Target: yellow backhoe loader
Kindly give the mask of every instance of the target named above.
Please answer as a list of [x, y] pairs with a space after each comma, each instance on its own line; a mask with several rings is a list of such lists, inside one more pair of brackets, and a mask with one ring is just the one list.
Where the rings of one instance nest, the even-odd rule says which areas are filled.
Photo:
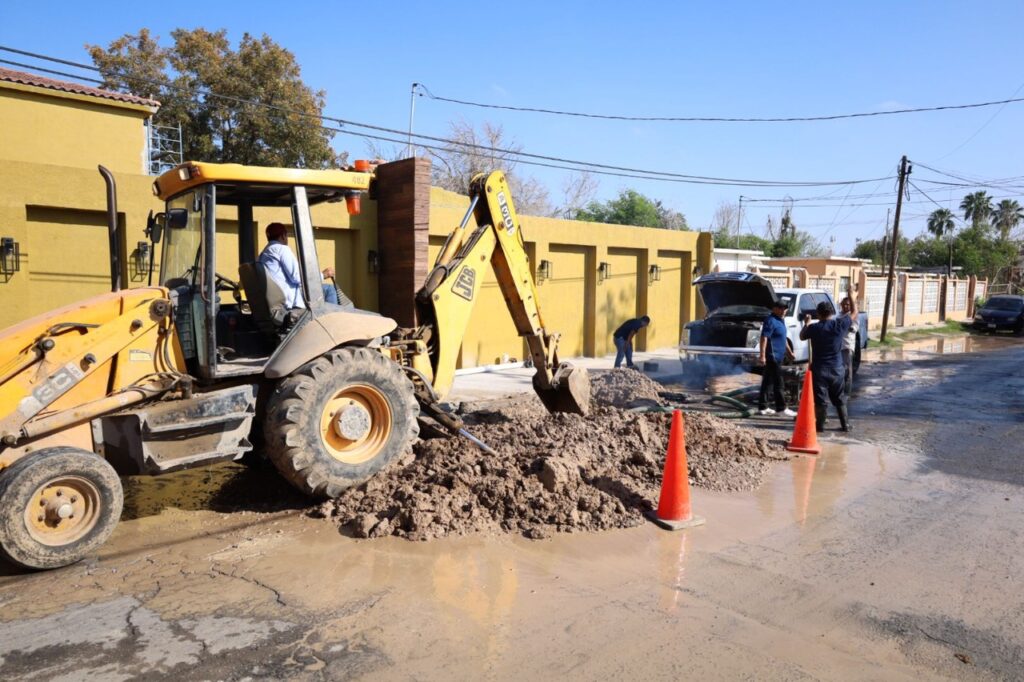
[[[0, 553], [15, 564], [40, 570], [74, 563], [106, 541], [120, 517], [123, 498], [119, 475], [159, 474], [218, 461], [265, 455], [288, 481], [311, 496], [331, 497], [370, 478], [411, 445], [423, 417], [470, 438], [460, 421], [439, 405], [452, 383], [463, 335], [487, 269], [492, 267], [519, 333], [527, 340], [536, 374], [533, 385], [549, 410], [585, 413], [590, 402], [587, 373], [558, 362], [557, 339], [544, 325], [520, 227], [504, 174], [497, 172], [473, 179], [470, 210], [449, 236], [416, 300], [417, 327], [399, 329], [393, 319], [355, 308], [343, 295], [339, 306], [325, 301], [309, 206], [345, 200], [351, 211], [361, 193], [373, 190], [374, 169], [363, 162], [348, 170], [295, 170], [188, 162], [163, 173], [152, 186], [166, 207], [147, 224], [153, 254], [160, 250], [159, 284], [140, 288], [122, 289], [115, 178], [104, 167], [110, 228], [111, 292], [40, 315], [0, 332]], [[259, 261], [253, 211], [276, 208], [290, 217], [301, 276], [301, 304], [286, 308], [284, 292]], [[232, 254], [218, 253], [229, 234], [237, 240], [238, 280], [216, 271]]]

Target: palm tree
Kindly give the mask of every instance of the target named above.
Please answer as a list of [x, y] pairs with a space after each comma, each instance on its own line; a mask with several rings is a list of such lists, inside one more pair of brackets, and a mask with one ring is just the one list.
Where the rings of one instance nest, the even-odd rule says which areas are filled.
[[1024, 208], [1016, 200], [1008, 199], [1003, 199], [997, 206], [992, 213], [993, 225], [999, 230], [1001, 238], [1006, 240], [1013, 229], [1024, 220]]
[[978, 191], [965, 196], [960, 205], [960, 209], [964, 212], [964, 216], [966, 220], [971, 220], [972, 228], [976, 229], [989, 218], [992, 213], [992, 202], [986, 191]]
[[954, 215], [949, 209], [943, 208], [938, 208], [929, 215], [927, 222], [927, 229], [938, 238], [951, 234], [954, 229]]

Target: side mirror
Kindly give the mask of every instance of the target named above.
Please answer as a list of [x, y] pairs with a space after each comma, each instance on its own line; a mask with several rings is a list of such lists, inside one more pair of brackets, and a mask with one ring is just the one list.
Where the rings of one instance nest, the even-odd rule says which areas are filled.
[[166, 214], [162, 212], [155, 214], [151, 210], [148, 215], [145, 233], [153, 244], [159, 244], [161, 241]]
[[171, 229], [184, 229], [188, 223], [188, 213], [187, 209], [181, 208], [175, 208], [168, 211], [165, 219], [167, 227]]

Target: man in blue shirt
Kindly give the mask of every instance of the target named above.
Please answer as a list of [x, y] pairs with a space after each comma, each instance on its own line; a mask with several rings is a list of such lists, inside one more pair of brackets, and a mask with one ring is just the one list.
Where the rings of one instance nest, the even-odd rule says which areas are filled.
[[[284, 224], [275, 222], [268, 225], [265, 232], [268, 243], [259, 256], [259, 262], [264, 266], [267, 275], [277, 284], [284, 294], [286, 307], [290, 309], [301, 309], [306, 307], [303, 296], [299, 264], [295, 254], [287, 247], [288, 231]], [[329, 303], [338, 304], [337, 291], [334, 286], [324, 283], [323, 288], [325, 300]], [[322, 277], [333, 278], [335, 274], [333, 268], [327, 267], [322, 272]]]
[[650, 317], [645, 316], [628, 320], [620, 325], [615, 331], [613, 335], [613, 340], [617, 350], [614, 367], [619, 368], [624, 357], [628, 368], [635, 368], [632, 361], [633, 346], [632, 341], [637, 332], [650, 324]]
[[[796, 413], [786, 407], [781, 366], [789, 352], [787, 342], [787, 331], [784, 318], [788, 303], [778, 298], [772, 305], [772, 313], [764, 320], [759, 341], [759, 355], [758, 364], [763, 367], [763, 372], [759, 400], [759, 415], [774, 415], [777, 411], [787, 417], [795, 417]], [[774, 409], [768, 407], [769, 392], [774, 396]]]
[[823, 431], [827, 415], [827, 403], [831, 402], [836, 407], [842, 431], [847, 432], [852, 430], [847, 411], [845, 385], [846, 373], [842, 355], [843, 341], [858, 313], [855, 299], [851, 291], [849, 295], [851, 303], [849, 313], [834, 318], [834, 310], [830, 302], [820, 302], [817, 307], [819, 322], [811, 325], [811, 315], [806, 315], [800, 335], [800, 339], [809, 339], [811, 343], [811, 369], [813, 376], [813, 386], [817, 432]]

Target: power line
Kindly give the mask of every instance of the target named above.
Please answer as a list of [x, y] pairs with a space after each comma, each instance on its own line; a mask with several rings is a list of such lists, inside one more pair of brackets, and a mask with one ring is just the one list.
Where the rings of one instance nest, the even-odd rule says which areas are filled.
[[826, 121], [940, 111], [970, 109], [1003, 105], [1024, 101], [1024, 97], [968, 104], [948, 105], [829, 115], [781, 117], [705, 117], [691, 116], [634, 116], [601, 114], [569, 111], [532, 107], [491, 104], [434, 95], [423, 83], [415, 83], [414, 88], [418, 87], [422, 92], [420, 96], [426, 95], [429, 99], [480, 108], [609, 120], [659, 122], [779, 123], [796, 122]]
[[[967, 138], [957, 146], [942, 156], [938, 160], [940, 161], [952, 155], [968, 144], [995, 120], [1002, 112], [1006, 105], [1005, 102], [1000, 108], [993, 113], [984, 123]], [[1012, 93], [1011, 97], [1015, 97], [1024, 87], [1024, 82]]]
[[[494, 147], [421, 134], [412, 134], [417, 138], [468, 149], [500, 153], [515, 157], [516, 163], [575, 171], [584, 170], [598, 174], [641, 179], [671, 181], [687, 184], [700, 184], [726, 186], [802, 187], [841, 186], [874, 182], [888, 178], [875, 178], [839, 181], [776, 181], [706, 176], [619, 166], [530, 153], [519, 150]], [[406, 131], [320, 114], [314, 114], [253, 100], [218, 94], [203, 88], [186, 89], [175, 85], [116, 71], [112, 73], [130, 81], [136, 81], [172, 91], [182, 92], [191, 97], [196, 93], [245, 105], [260, 106], [284, 113], [319, 120], [322, 128], [348, 134], [355, 133], [324, 125], [323, 121], [402, 136], [408, 135]], [[70, 61], [0, 45], [0, 51], [5, 51], [103, 73], [99, 67]], [[92, 82], [103, 82], [73, 74], [6, 60], [0, 62], [26, 68], [35, 68], [45, 72]], [[360, 133], [361, 137], [400, 144], [406, 141]], [[450, 148], [432, 146], [418, 141], [418, 146], [439, 151], [451, 151]], [[552, 163], [540, 163], [521, 160], [525, 158]]]
[[917, 165], [921, 167], [946, 177], [961, 181], [960, 183], [954, 183], [935, 180], [923, 179], [923, 181], [933, 184], [953, 186], [970, 187], [986, 187], [997, 189], [1017, 188], [1019, 183], [1024, 183], [1024, 176], [1018, 176], [1006, 178], [984, 179], [986, 178], [971, 178], [966, 176], [945, 171], [917, 162]]
[[[944, 206], [935, 200], [922, 190], [912, 181], [908, 180], [908, 184], [912, 187], [932, 203], [939, 207], [941, 209], [948, 209]], [[950, 210], [951, 217], [958, 222], [961, 222], [957, 215]]]

